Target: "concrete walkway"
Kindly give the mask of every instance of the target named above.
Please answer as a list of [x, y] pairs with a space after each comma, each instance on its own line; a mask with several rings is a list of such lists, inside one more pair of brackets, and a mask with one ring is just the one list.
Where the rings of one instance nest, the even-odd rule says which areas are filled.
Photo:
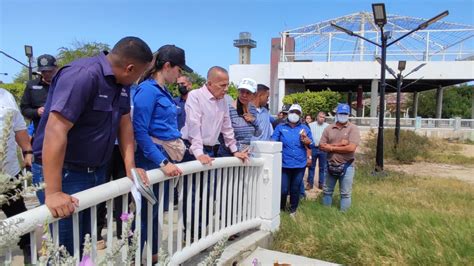
[[258, 247], [255, 251], [251, 253], [248, 257], [236, 265], [256, 265], [260, 266], [269, 265], [296, 265], [300, 266], [311, 265], [325, 266], [334, 265], [339, 265], [332, 263], [328, 262], [290, 254], [274, 251]]

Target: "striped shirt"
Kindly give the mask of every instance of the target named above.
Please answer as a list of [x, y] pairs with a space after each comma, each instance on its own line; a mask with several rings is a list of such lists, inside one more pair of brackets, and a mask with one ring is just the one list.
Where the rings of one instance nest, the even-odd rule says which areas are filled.
[[258, 127], [257, 120], [258, 113], [254, 105], [249, 105], [248, 107], [249, 113], [256, 119], [251, 123], [246, 122], [242, 116], [239, 116], [237, 110], [233, 105], [229, 104], [229, 113], [232, 126], [234, 130], [235, 138], [237, 142], [237, 146], [240, 151], [242, 146], [250, 145], [252, 137], [260, 135], [261, 132]]

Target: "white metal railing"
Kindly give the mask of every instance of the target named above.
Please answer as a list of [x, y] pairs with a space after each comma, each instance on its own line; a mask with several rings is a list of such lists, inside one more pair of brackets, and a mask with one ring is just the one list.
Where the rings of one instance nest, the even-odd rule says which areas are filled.
[[[152, 232], [152, 204], [147, 204], [148, 226], [146, 239], [152, 240], [152, 234], [158, 234], [158, 246], [167, 249], [172, 265], [181, 264], [203, 250], [209, 248], [223, 238], [253, 228], [260, 228], [261, 230], [274, 231], [279, 227], [279, 206], [281, 190], [281, 142], [252, 142], [252, 157], [247, 164], [243, 164], [239, 159], [231, 157], [214, 159], [212, 166], [203, 166], [197, 161], [177, 164], [184, 171], [181, 177], [166, 177], [159, 168], [147, 172], [152, 185], [159, 186], [158, 207], [158, 232]], [[73, 215], [74, 256], [79, 263], [80, 245], [83, 240], [79, 239], [78, 213], [89, 208], [91, 212], [91, 226], [92, 252], [91, 257], [94, 262], [98, 261], [96, 245], [97, 240], [97, 210], [99, 204], [105, 202], [107, 206], [107, 253], [113, 248], [113, 217], [112, 213], [114, 198], [122, 197], [122, 212], [128, 212], [128, 196], [133, 184], [129, 178], [122, 178], [72, 195], [79, 199], [80, 205]], [[54, 219], [45, 205], [38, 207], [10, 218], [8, 220], [22, 219], [21, 234], [30, 233], [32, 264], [37, 263], [37, 241], [35, 233], [38, 224], [52, 224], [52, 235], [54, 244], [59, 247], [58, 226], [59, 219]], [[192, 197], [191, 186], [193, 175], [202, 176], [204, 181], [196, 178], [196, 191], [194, 204], [195, 214], [194, 224], [191, 224]], [[170, 180], [169, 193], [169, 204], [168, 213], [164, 212], [164, 183]], [[178, 189], [178, 221], [174, 222], [174, 184]], [[151, 265], [152, 241], [146, 241], [146, 265]], [[141, 265], [141, 246], [136, 251], [135, 265]], [[140, 215], [135, 215], [135, 232], [140, 233]], [[202, 212], [199, 214], [199, 189], [203, 185], [202, 204]], [[6, 262], [11, 261], [11, 249], [4, 254]], [[202, 216], [201, 236], [198, 236], [199, 216]], [[184, 193], [188, 194], [186, 210], [184, 210]], [[185, 229], [183, 215], [184, 211], [188, 214]], [[187, 192], [182, 182], [187, 179]], [[164, 216], [168, 216], [168, 223], [164, 224]], [[191, 234], [191, 228], [195, 228], [193, 240]], [[183, 229], [186, 233], [186, 237], [183, 241]], [[126, 255], [126, 250], [122, 250], [122, 256]], [[209, 200], [209, 209], [207, 209], [207, 200]], [[206, 214], [210, 216], [206, 222]]]
[[[456, 118], [444, 119], [424, 118], [419, 117], [415, 118], [400, 118], [400, 128], [425, 129], [441, 129], [464, 130], [474, 130], [474, 119], [466, 119]], [[360, 126], [373, 127], [378, 127], [379, 117], [351, 117], [350, 121]], [[384, 127], [390, 128], [394, 128], [396, 124], [396, 118], [384, 118]], [[330, 118], [328, 119], [331, 123], [334, 120]]]

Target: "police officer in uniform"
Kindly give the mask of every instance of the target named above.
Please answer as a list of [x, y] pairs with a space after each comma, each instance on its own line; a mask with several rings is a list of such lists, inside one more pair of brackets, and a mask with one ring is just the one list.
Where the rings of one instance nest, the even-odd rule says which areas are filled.
[[53, 56], [48, 54], [45, 54], [38, 57], [37, 60], [38, 71], [41, 73], [41, 77], [35, 79], [28, 82], [21, 100], [20, 107], [22, 115], [33, 123], [34, 127], [33, 133], [35, 132], [44, 111], [44, 107], [47, 97], [51, 81], [57, 70], [56, 60]]

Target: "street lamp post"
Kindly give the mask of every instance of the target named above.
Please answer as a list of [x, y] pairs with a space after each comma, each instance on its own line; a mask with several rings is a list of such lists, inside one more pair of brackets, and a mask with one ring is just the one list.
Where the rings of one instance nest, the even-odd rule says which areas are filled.
[[381, 48], [382, 52], [381, 65], [380, 97], [380, 104], [378, 132], [376, 155], [376, 161], [375, 172], [382, 172], [384, 167], [383, 152], [383, 142], [384, 138], [383, 133], [384, 128], [385, 100], [385, 90], [386, 84], [385, 80], [386, 60], [386, 52], [387, 48], [414, 32], [420, 30], [424, 29], [435, 22], [443, 18], [449, 14], [449, 12], [445, 11], [427, 21], [423, 22], [416, 28], [410, 31], [388, 44], [388, 39], [390, 39], [390, 32], [384, 32], [384, 26], [387, 22], [387, 17], [384, 3], [377, 3], [372, 5], [374, 19], [374, 23], [380, 28], [381, 34], [381, 44], [377, 43], [338, 25], [330, 23], [333, 27], [351, 36], [358, 37]]
[[[396, 89], [397, 94], [396, 103], [396, 114], [395, 137], [395, 144], [394, 146], [396, 150], [398, 147], [400, 136], [400, 116], [401, 110], [400, 112], [401, 106], [400, 108], [401, 102], [401, 91], [407, 87], [415, 83], [421, 79], [421, 78], [414, 81], [403, 87], [403, 80], [411, 74], [417, 71], [427, 64], [426, 63], [422, 63], [407, 74], [402, 76], [402, 72], [406, 69], [406, 61], [398, 61], [398, 68], [399, 72], [398, 74], [386, 64], [385, 63], [385, 68], [395, 79], [397, 83], [396, 88], [388, 84], [385, 84], [391, 87]], [[375, 59], [382, 65], [382, 59], [378, 57]]]
[[26, 45], [24, 46], [25, 54], [28, 59], [28, 68], [29, 80], [32, 80], [32, 65], [33, 49], [31, 45]]
[[397, 87], [396, 108], [396, 115], [395, 136], [395, 147], [397, 150], [398, 146], [400, 137], [400, 113], [401, 105], [401, 88], [403, 81], [402, 71], [405, 69], [406, 65], [406, 61], [399, 61], [398, 66], [399, 74], [398, 72], [397, 79]]

